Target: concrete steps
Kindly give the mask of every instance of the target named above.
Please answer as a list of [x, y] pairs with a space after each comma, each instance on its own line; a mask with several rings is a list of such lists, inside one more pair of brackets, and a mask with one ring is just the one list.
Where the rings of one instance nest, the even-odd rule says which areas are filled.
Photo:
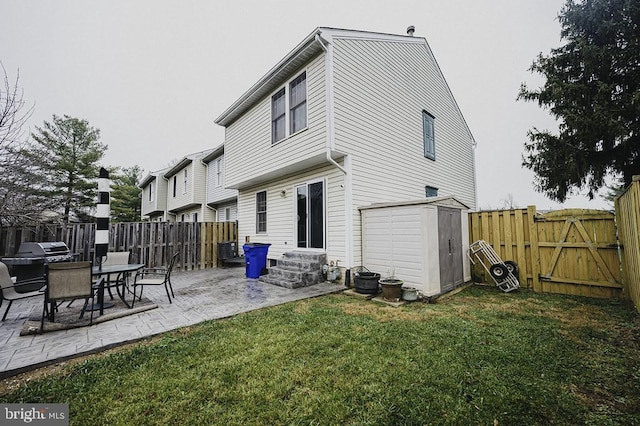
[[310, 286], [325, 281], [325, 277], [322, 272], [322, 268], [327, 262], [326, 253], [321, 253], [300, 251], [286, 252], [282, 258], [277, 261], [277, 265], [271, 266], [268, 270], [268, 274], [260, 277], [260, 281], [271, 284], [291, 289]]

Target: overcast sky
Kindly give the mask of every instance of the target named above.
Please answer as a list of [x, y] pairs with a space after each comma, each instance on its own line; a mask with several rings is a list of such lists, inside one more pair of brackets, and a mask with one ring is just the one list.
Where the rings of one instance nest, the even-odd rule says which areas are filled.
[[[158, 0], [0, 0], [0, 59], [13, 81], [18, 72], [25, 99], [36, 106], [28, 127], [33, 130], [55, 114], [87, 119], [93, 127], [101, 129], [101, 141], [109, 146], [103, 163], [110, 166], [139, 166], [147, 172], [163, 168], [173, 160], [224, 143], [224, 130], [213, 121], [229, 106], [319, 25], [405, 35], [408, 25], [416, 26], [416, 35], [427, 39], [477, 143], [476, 156], [478, 208], [498, 208], [510, 197], [519, 208], [534, 204], [541, 210], [561, 207], [533, 190], [533, 173], [521, 167], [522, 150], [528, 128], [556, 128], [553, 120], [535, 104], [515, 102], [521, 82], [537, 88], [544, 81], [527, 70], [536, 56], [560, 45], [558, 16], [563, 0], [385, 0], [252, 1]], [[578, 195], [571, 198], [563, 207], [610, 208], [605, 202]]]

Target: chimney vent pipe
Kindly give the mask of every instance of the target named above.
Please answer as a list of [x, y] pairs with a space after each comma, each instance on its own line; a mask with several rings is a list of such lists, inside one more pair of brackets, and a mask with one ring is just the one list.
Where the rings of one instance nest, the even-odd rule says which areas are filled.
[[413, 26], [409, 26], [407, 29], [407, 33], [409, 36], [413, 36], [415, 31], [415, 27]]

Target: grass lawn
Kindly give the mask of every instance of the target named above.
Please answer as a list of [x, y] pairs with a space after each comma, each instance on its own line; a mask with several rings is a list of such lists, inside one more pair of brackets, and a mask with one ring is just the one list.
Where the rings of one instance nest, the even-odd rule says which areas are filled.
[[435, 304], [413, 303], [397, 309], [337, 294], [274, 307], [169, 333], [156, 339], [72, 363], [28, 381], [5, 380], [1, 402], [69, 402], [72, 425], [163, 424], [308, 424], [331, 425], [354, 424], [480, 424], [484, 425], [583, 424], [640, 424], [640, 317], [626, 303], [535, 294], [524, 290], [505, 295], [494, 288], [472, 287]]

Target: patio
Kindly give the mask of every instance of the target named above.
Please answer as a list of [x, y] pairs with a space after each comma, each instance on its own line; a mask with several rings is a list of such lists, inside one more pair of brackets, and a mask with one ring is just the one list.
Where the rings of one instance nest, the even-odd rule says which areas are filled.
[[40, 335], [20, 336], [20, 332], [28, 317], [42, 312], [42, 298], [28, 299], [15, 302], [4, 322], [0, 323], [0, 378], [8, 377], [32, 369], [68, 359], [97, 352], [183, 327], [214, 319], [219, 319], [262, 308], [345, 290], [342, 285], [325, 282], [316, 285], [292, 290], [245, 278], [245, 268], [219, 268], [213, 269], [174, 272], [171, 277], [176, 298], [169, 304], [163, 287], [147, 287], [143, 295], [156, 304], [158, 308], [86, 327], [47, 333]]

